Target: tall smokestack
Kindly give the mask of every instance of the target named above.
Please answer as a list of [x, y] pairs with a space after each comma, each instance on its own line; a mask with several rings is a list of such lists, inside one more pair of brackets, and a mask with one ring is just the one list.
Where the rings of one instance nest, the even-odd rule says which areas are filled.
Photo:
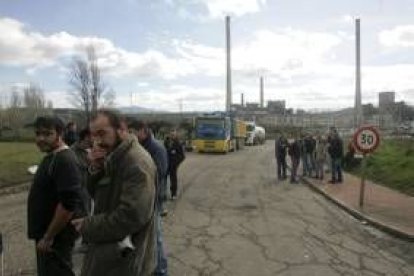
[[241, 93], [241, 106], [244, 107], [244, 93]]
[[232, 95], [231, 76], [231, 46], [230, 25], [230, 17], [226, 15], [226, 71], [227, 75], [226, 80], [226, 112], [229, 112], [231, 108]]
[[264, 85], [263, 78], [261, 75], [260, 80], [260, 107], [263, 108], [264, 108]]
[[361, 63], [360, 42], [360, 20], [358, 17], [355, 22], [356, 23], [355, 27], [356, 37], [356, 73], [355, 94], [354, 119], [354, 127], [356, 128], [360, 126], [363, 122], [362, 100], [361, 99]]

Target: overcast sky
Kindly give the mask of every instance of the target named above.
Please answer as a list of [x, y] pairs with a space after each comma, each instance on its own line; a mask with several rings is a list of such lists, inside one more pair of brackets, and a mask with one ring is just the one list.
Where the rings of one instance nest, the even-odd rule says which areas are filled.
[[332, 109], [353, 106], [354, 89], [354, 17], [361, 17], [362, 35], [362, 80], [363, 102], [377, 103], [377, 92], [391, 90], [396, 91], [397, 99], [414, 104], [414, 0], [170, 0], [0, 0], [0, 93], [5, 93], [9, 87], [30, 82], [39, 84], [56, 107], [70, 107], [67, 97], [69, 89], [67, 68], [73, 55], [83, 51], [87, 45], [92, 44], [96, 47], [105, 82], [117, 92], [117, 106], [131, 105], [131, 91], [133, 104], [154, 109], [178, 111], [181, 98], [184, 111], [224, 109], [225, 89], [225, 55], [224, 16], [228, 14], [232, 16], [233, 103], [239, 103], [242, 91], [247, 102], [257, 102], [259, 98], [259, 77], [262, 73], [265, 78], [265, 100], [286, 99], [289, 107], [311, 109]]

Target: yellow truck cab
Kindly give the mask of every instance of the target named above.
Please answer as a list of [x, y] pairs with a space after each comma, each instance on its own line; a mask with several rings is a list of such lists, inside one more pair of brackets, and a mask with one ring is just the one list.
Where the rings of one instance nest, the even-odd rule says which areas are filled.
[[218, 112], [218, 113], [207, 114], [202, 116], [196, 117], [194, 121], [195, 127], [195, 137], [193, 144], [198, 152], [212, 152], [225, 153], [243, 148], [246, 137], [246, 126], [244, 122], [240, 120], [238, 120], [227, 114]]

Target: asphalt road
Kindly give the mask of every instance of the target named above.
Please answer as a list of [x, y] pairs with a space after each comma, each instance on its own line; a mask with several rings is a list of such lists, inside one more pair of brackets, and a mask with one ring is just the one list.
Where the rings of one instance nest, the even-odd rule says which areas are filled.
[[[302, 184], [292, 184], [276, 181], [272, 142], [263, 146], [249, 147], [241, 151], [225, 155], [188, 153], [187, 159], [180, 169], [180, 187], [178, 200], [168, 203], [169, 214], [164, 220], [164, 228], [166, 244], [169, 260], [169, 271], [171, 276], [198, 275], [305, 275], [309, 276], [362, 275], [414, 275], [414, 244], [398, 240], [359, 222]], [[4, 233], [6, 240], [6, 267], [7, 275], [32, 275], [34, 271], [33, 245], [25, 239], [26, 192], [0, 197], [0, 231]], [[81, 256], [75, 256], [78, 261]]]

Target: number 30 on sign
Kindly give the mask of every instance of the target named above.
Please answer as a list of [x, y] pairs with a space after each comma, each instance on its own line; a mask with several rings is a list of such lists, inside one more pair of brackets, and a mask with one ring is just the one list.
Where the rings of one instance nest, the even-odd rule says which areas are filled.
[[356, 149], [364, 154], [371, 153], [376, 150], [379, 145], [380, 141], [380, 138], [379, 133], [375, 127], [371, 126], [363, 126], [359, 128], [358, 128], [354, 135], [353, 140]]

